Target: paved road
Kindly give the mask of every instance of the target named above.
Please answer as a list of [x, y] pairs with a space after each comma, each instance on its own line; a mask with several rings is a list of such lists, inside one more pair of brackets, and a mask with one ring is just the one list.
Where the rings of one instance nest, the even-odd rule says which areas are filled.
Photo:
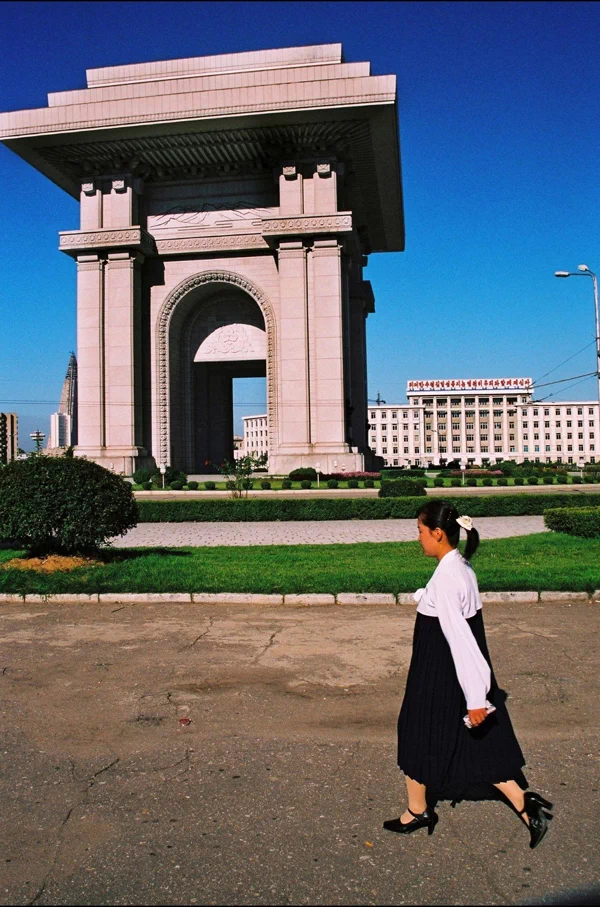
[[[121, 538], [113, 540], [116, 547], [180, 546], [228, 546], [322, 544], [368, 542], [409, 541], [416, 539], [415, 520], [355, 520], [348, 521], [265, 522], [259, 523], [202, 523], [194, 522], [172, 523], [142, 523]], [[501, 538], [531, 534], [545, 531], [542, 515], [522, 517], [497, 517], [479, 518], [474, 522], [482, 538]]]
[[421, 832], [404, 839], [382, 831], [382, 820], [398, 816], [403, 801], [401, 780], [395, 764], [395, 720], [409, 660], [414, 617], [413, 608], [274, 608], [135, 605], [122, 607], [18, 604], [0, 607], [0, 678], [2, 734], [0, 903], [9, 905], [178, 904], [336, 905], [500, 905], [552, 903], [552, 897], [599, 883], [598, 767], [599, 757], [597, 641], [600, 630], [600, 609], [587, 604], [486, 605], [488, 638], [498, 680], [509, 693], [509, 709], [526, 757], [529, 783], [555, 802], [555, 816], [543, 845], [531, 852], [525, 827], [500, 801], [439, 803], [440, 821], [432, 838]]

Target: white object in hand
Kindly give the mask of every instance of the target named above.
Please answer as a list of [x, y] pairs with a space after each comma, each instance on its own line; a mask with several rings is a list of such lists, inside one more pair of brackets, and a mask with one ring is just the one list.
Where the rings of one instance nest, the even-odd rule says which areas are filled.
[[[486, 699], [485, 704], [485, 708], [488, 715], [496, 710], [496, 707], [493, 705]], [[463, 720], [467, 728], [472, 729], [473, 725], [471, 721], [468, 713], [464, 716]]]

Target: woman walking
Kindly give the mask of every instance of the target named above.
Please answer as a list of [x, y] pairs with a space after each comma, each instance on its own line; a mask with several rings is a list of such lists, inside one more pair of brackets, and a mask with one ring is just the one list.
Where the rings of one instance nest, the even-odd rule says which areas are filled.
[[[425, 797], [432, 803], [441, 795], [460, 799], [472, 785], [494, 785], [510, 802], [529, 829], [531, 849], [536, 847], [544, 837], [552, 804], [536, 793], [523, 790], [517, 780], [525, 761], [492, 669], [486, 641], [477, 580], [469, 561], [479, 545], [479, 536], [469, 517], [459, 517], [456, 507], [436, 499], [424, 505], [418, 516], [419, 541], [425, 555], [437, 559], [438, 565], [427, 586], [414, 594], [418, 603], [411, 662], [398, 723], [398, 763], [405, 775], [409, 807], [399, 818], [384, 822], [384, 829], [405, 835], [426, 826], [431, 835], [439, 818]], [[468, 533], [464, 557], [459, 553], [458, 544], [461, 527]]]

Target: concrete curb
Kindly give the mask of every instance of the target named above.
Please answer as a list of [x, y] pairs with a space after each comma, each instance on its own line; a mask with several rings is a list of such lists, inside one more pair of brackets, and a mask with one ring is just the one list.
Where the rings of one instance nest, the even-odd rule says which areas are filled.
[[[296, 594], [216, 593], [200, 593], [150, 592], [146, 593], [40, 594], [20, 594], [0, 593], [0, 604], [94, 604], [113, 605], [159, 603], [167, 604], [234, 605], [279, 606], [283, 605], [300, 606], [362, 605], [379, 606], [416, 606], [413, 593], [351, 593], [325, 594], [314, 593]], [[577, 602], [600, 603], [600, 588], [593, 593], [548, 591], [537, 592], [509, 591], [481, 593], [482, 604], [529, 604], [549, 602]]]

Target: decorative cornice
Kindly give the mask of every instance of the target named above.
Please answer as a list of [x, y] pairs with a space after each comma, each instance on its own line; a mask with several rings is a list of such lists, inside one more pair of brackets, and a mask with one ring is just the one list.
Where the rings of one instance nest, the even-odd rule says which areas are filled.
[[252, 249], [269, 249], [268, 244], [261, 234], [246, 233], [246, 234], [210, 236], [182, 238], [178, 239], [156, 239], [156, 247], [159, 255], [167, 256], [180, 254], [235, 250]]
[[146, 255], [154, 254], [155, 248], [154, 239], [148, 232], [138, 226], [119, 229], [101, 229], [93, 231], [64, 231], [59, 233], [59, 249], [69, 255], [75, 256], [85, 250], [104, 251], [115, 248], [124, 249], [134, 249]]
[[301, 215], [290, 217], [271, 217], [262, 219], [262, 234], [270, 236], [299, 235], [310, 235], [320, 233], [344, 233], [352, 231], [352, 216], [350, 212], [342, 212], [332, 215]]
[[157, 399], [159, 434], [159, 462], [166, 464], [170, 463], [170, 380], [169, 331], [171, 319], [175, 309], [184, 297], [191, 291], [208, 284], [226, 284], [236, 286], [248, 294], [258, 305], [264, 318], [267, 335], [267, 402], [270, 450], [275, 450], [276, 400], [276, 322], [270, 301], [264, 293], [250, 280], [237, 273], [218, 270], [211, 270], [196, 274], [180, 283], [168, 296], [162, 306], [157, 319]]

